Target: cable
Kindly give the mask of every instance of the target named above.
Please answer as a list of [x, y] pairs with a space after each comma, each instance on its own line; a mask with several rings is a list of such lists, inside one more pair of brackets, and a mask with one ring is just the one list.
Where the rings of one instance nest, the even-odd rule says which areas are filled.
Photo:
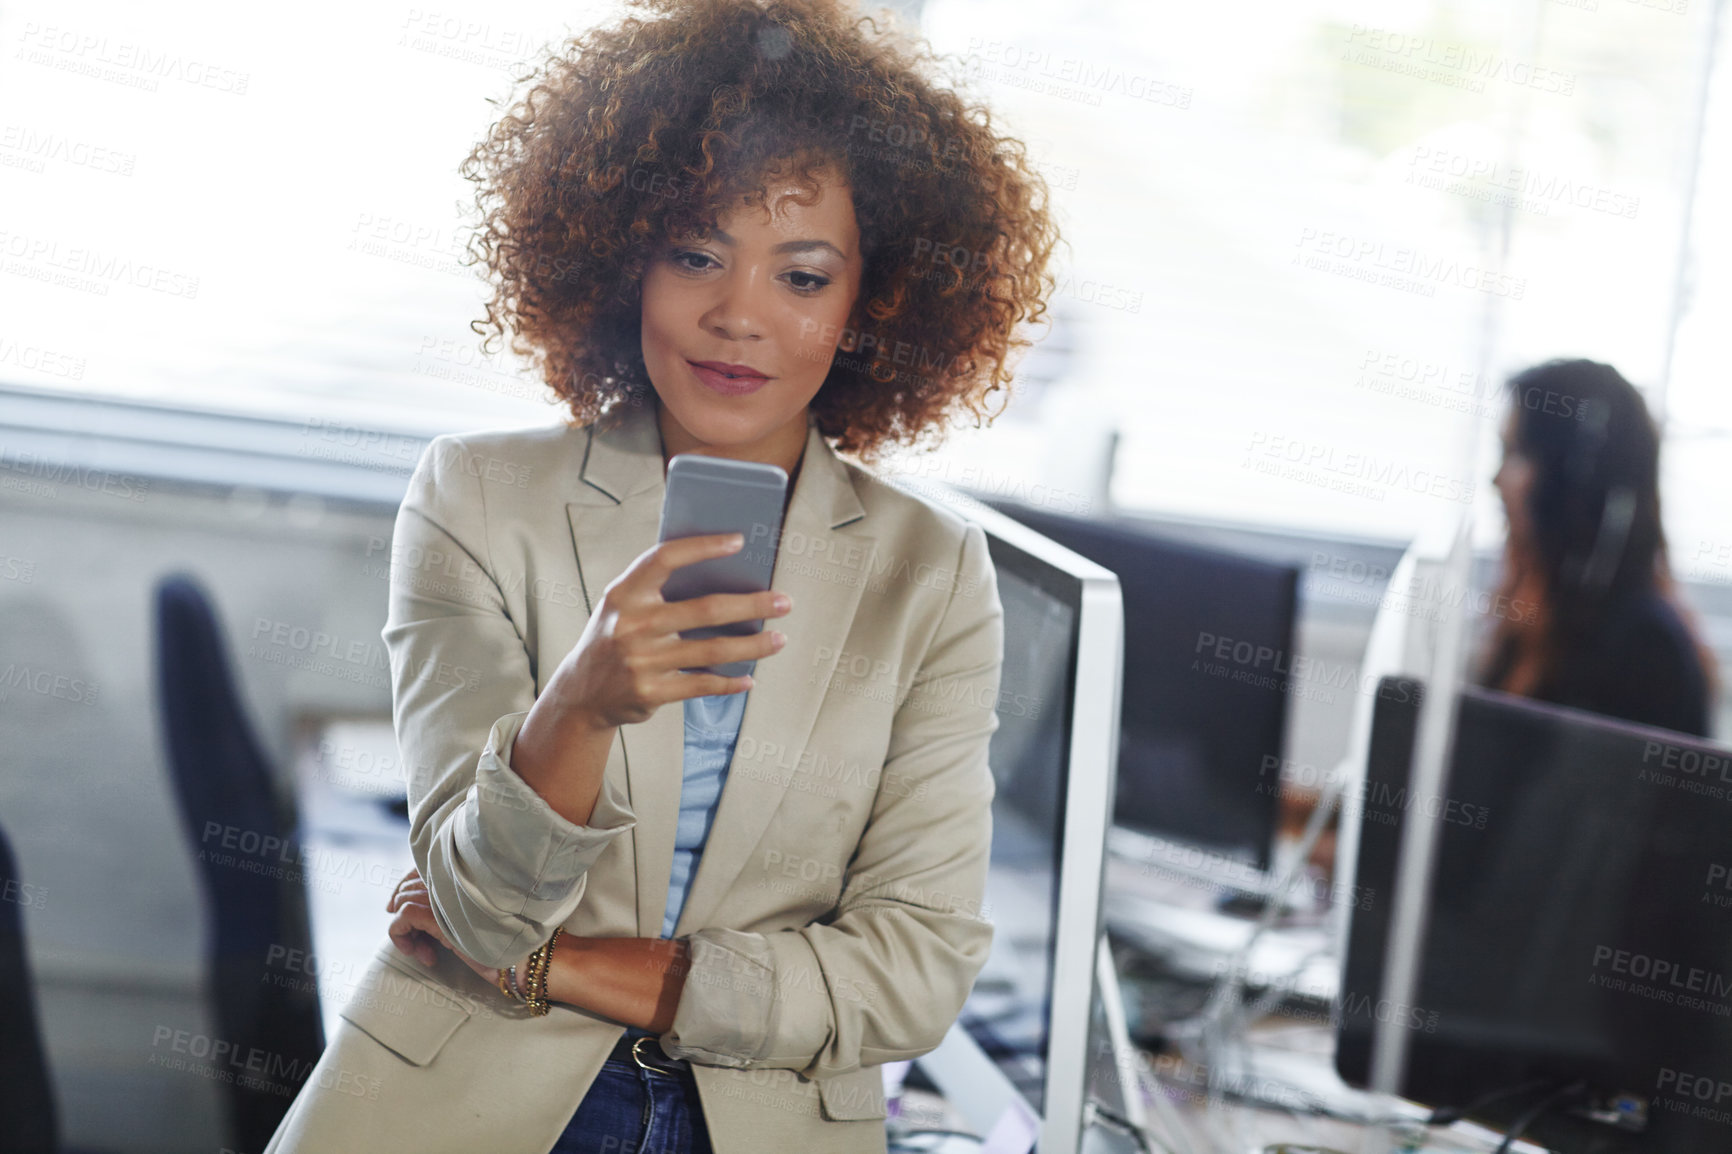
[[1265, 904], [1247, 936], [1216, 983], [1205, 1006], [1194, 1019], [1173, 1025], [1184, 1029], [1171, 1031], [1184, 1050], [1189, 1039], [1201, 1050], [1202, 1063], [1207, 1071], [1209, 1103], [1205, 1114], [1213, 1122], [1219, 1122], [1220, 1078], [1230, 1049], [1236, 1040], [1242, 1041], [1246, 1028], [1242, 989], [1251, 956], [1258, 941], [1279, 916], [1285, 898], [1330, 819], [1334, 816], [1345, 786], [1344, 775], [1336, 775], [1327, 782], [1299, 839], [1276, 871], [1274, 880], [1267, 888]]
[[1143, 1129], [1117, 1113], [1091, 1100], [1085, 1104], [1085, 1128], [1090, 1122], [1101, 1121], [1114, 1129], [1132, 1136], [1139, 1148], [1147, 1154], [1161, 1154], [1152, 1144], [1147, 1134]]
[[1544, 1098], [1516, 1120], [1493, 1154], [1509, 1154], [1515, 1141], [1526, 1131], [1529, 1126], [1554, 1107], [1572, 1098], [1586, 1095], [1587, 1082], [1579, 1080], [1567, 1085]]
[[1497, 1101], [1538, 1090], [1547, 1090], [1559, 1086], [1559, 1080], [1548, 1078], [1534, 1080], [1487, 1093], [1462, 1106], [1445, 1106], [1434, 1109], [1424, 1122], [1426, 1126], [1450, 1125], [1472, 1114]]

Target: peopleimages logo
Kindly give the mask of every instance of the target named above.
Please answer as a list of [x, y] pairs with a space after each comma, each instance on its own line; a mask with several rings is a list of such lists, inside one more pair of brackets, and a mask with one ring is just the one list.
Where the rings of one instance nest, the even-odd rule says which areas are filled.
[[1723, 1017], [1732, 1017], [1732, 1005], [1725, 1000], [1732, 992], [1732, 982], [1725, 974], [1671, 960], [1597, 944], [1594, 952], [1589, 983], [1604, 989], [1628, 993], [1650, 1000]]
[[1676, 989], [1722, 997], [1732, 993], [1732, 980], [1719, 972], [1683, 965], [1674, 961], [1597, 944], [1594, 951], [1593, 966], [1597, 969], [1604, 967], [1616, 973], [1664, 984]]
[[1645, 745], [1641, 766], [1636, 773], [1636, 780], [1659, 786], [1668, 786], [1706, 798], [1725, 800], [1732, 796], [1732, 757], [1650, 740]]
[[[1294, 654], [1262, 644], [1200, 631], [1193, 652], [1192, 671], [1223, 677], [1229, 669], [1236, 680], [1266, 688], [1302, 693], [1309, 689], [1355, 690], [1369, 695], [1377, 693], [1380, 675], [1375, 672], [1361, 672], [1355, 665], [1302, 654]], [[1393, 694], [1404, 704], [1410, 699], [1405, 689], [1397, 689]]]
[[1349, 47], [1343, 57], [1368, 65], [1477, 92], [1485, 91], [1486, 81], [1497, 81], [1559, 95], [1574, 94], [1576, 74], [1540, 66], [1468, 44], [1439, 41], [1430, 36], [1354, 23], [1347, 39]]
[[1521, 622], [1537, 620], [1538, 606], [1532, 601], [1452, 584], [1422, 572], [1415, 572], [1404, 585], [1389, 583], [1393, 573], [1388, 567], [1355, 558], [1334, 555], [1315, 549], [1306, 574], [1333, 597], [1443, 622], [1447, 612], [1466, 604], [1473, 613]]
[[1657, 1074], [1655, 1103], [1659, 1108], [1705, 1120], [1732, 1124], [1732, 1109], [1721, 1108], [1720, 1104], [1732, 1095], [1732, 1082], [1710, 1075], [1700, 1074], [1662, 1066]]
[[1374, 454], [1261, 430], [1253, 432], [1242, 467], [1290, 480], [1300, 481], [1380, 501], [1390, 492], [1400, 490], [1453, 502], [1471, 503], [1475, 491], [1474, 482]]
[[1371, 1019], [1381, 1024], [1396, 1020], [1407, 1028], [1431, 1034], [1436, 1031], [1440, 1016], [1438, 1011], [1379, 998], [1374, 999], [1368, 994], [1347, 992], [1335, 1008], [1333, 1018], [1337, 1024], [1343, 1020], [1353, 1018]]
[[1289, 781], [1302, 788], [1319, 789], [1340, 782], [1345, 788], [1347, 797], [1357, 797], [1362, 806], [1365, 820], [1387, 825], [1399, 824], [1399, 815], [1416, 811], [1426, 816], [1477, 830], [1485, 830], [1489, 814], [1487, 807], [1436, 795], [1423, 796], [1385, 782], [1373, 782], [1363, 778], [1351, 781], [1334, 772], [1320, 772], [1315, 765], [1290, 761], [1273, 754], [1264, 754], [1261, 761], [1258, 793], [1278, 793], [1280, 782]]
[[[1372, 238], [1303, 226], [1296, 244], [1297, 251], [1292, 263], [1323, 271], [1343, 272], [1371, 282], [1397, 287], [1446, 285], [1520, 301], [1525, 296], [1526, 278], [1503, 273], [1478, 264]], [[1341, 268], [1310, 263], [1317, 260], [1341, 262]]]
[[1709, 863], [1701, 903], [1716, 905], [1724, 908], [1732, 907], [1732, 873], [1724, 863]]

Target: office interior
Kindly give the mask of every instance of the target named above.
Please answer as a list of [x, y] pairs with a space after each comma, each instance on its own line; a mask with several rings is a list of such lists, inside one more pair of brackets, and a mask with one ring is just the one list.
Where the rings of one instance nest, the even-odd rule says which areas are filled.
[[[995, 741], [994, 958], [939, 1053], [885, 1070], [888, 1149], [1029, 1151], [1691, 1151], [1732, 1148], [1732, 851], [1732, 504], [1724, 467], [1732, 441], [1732, 220], [1732, 42], [1722, 0], [1428, 0], [1396, 6], [1329, 0], [1232, 6], [913, 0], [896, 7], [1031, 144], [1067, 239], [1055, 295], [996, 420], [876, 466], [884, 478], [987, 527], [1006, 611], [1006, 682]], [[612, 8], [529, 1], [469, 11], [314, 4], [290, 21], [93, 3], [0, 10], [0, 41], [16, 47], [0, 95], [0, 949], [7, 1000], [0, 1124], [22, 1148], [122, 1152], [245, 1150], [234, 1084], [183, 1058], [256, 1008], [261, 972], [284, 1053], [317, 1054], [385, 933], [389, 889], [413, 864], [382, 642], [395, 512], [424, 446], [439, 433], [558, 422], [546, 388], [511, 355], [479, 349], [455, 166], [532, 49]], [[1675, 603], [1701, 649], [1705, 722], [1696, 733], [1487, 687], [1487, 652], [1526, 594], [1504, 584], [1509, 518], [1494, 479], [1511, 413], [1555, 417], [1577, 397], [1505, 382], [1556, 357], [1608, 363], [1634, 385], [1660, 437], [1659, 498]], [[215, 960], [224, 941], [270, 947], [244, 979]], [[363, 100], [383, 108], [388, 131], [339, 128]], [[154, 75], [133, 45], [206, 63]]]

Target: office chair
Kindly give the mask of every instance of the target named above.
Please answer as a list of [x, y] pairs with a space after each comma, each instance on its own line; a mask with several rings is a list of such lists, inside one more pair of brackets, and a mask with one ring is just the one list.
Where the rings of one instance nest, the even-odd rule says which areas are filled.
[[245, 1151], [263, 1150], [325, 1046], [316, 982], [310, 974], [272, 962], [272, 958], [311, 957], [312, 945], [293, 797], [279, 797], [270, 767], [248, 721], [232, 674], [223, 633], [207, 595], [191, 575], [176, 573], [158, 581], [154, 601], [157, 684], [166, 751], [180, 810], [206, 894], [207, 957], [217, 1029], [238, 1055], [261, 1055], [223, 1086], [233, 1146]]
[[59, 1149], [56, 1107], [36, 1014], [34, 988], [24, 941], [23, 906], [30, 892], [18, 874], [10, 842], [0, 828], [0, 887], [6, 899], [0, 901], [0, 1129], [5, 1149], [23, 1154], [52, 1154]]

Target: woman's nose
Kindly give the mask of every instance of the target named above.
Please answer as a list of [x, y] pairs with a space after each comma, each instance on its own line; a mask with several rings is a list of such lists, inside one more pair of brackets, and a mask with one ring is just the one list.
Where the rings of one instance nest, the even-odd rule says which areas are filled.
[[763, 310], [758, 289], [751, 282], [754, 278], [748, 273], [734, 273], [722, 279], [718, 297], [705, 317], [706, 323], [721, 336], [737, 340], [761, 336], [763, 332]]

